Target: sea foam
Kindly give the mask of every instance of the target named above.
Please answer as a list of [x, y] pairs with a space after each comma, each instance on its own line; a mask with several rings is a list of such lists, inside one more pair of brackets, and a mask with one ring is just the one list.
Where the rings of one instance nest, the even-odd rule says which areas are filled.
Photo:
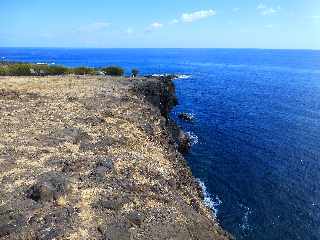
[[197, 181], [202, 190], [204, 197], [204, 201], [205, 205], [211, 209], [212, 213], [216, 219], [218, 212], [218, 208], [222, 203], [222, 202], [218, 196], [213, 197], [207, 190], [207, 188], [204, 182], [203, 182], [199, 179], [197, 179]]

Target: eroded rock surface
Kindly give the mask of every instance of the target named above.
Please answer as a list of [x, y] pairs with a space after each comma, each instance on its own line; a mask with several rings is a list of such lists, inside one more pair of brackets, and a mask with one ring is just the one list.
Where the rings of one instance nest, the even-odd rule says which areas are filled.
[[0, 84], [0, 212], [0, 239], [182, 239], [230, 239], [229, 235], [223, 231], [212, 217], [210, 210], [205, 207], [201, 198], [201, 191], [192, 175], [183, 157], [178, 151], [180, 130], [168, 117], [168, 113], [175, 104], [174, 87], [170, 79], [135, 79], [96, 77], [0, 77]]

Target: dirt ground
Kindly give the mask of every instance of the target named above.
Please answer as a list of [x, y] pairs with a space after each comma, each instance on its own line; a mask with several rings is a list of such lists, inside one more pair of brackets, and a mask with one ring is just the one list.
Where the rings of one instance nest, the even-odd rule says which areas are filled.
[[164, 239], [229, 239], [230, 236], [221, 229], [213, 218], [211, 212], [202, 203], [201, 192], [183, 158], [175, 145], [165, 119], [159, 108], [146, 99], [145, 93], [138, 92], [136, 86], [143, 82], [157, 84], [158, 79], [136, 79], [96, 77], [63, 76], [65, 77], [0, 77], [0, 239]]

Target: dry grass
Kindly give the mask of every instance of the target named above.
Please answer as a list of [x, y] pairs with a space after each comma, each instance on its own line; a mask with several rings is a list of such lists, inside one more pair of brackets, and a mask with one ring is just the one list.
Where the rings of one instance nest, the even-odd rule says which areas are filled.
[[[182, 158], [168, 143], [164, 137], [168, 134], [161, 124], [162, 120], [158, 109], [145, 102], [143, 98], [132, 91], [134, 82], [121, 78], [79, 77], [0, 77], [0, 168], [0, 208], [9, 209], [39, 219], [32, 223], [26, 222], [23, 231], [27, 234], [40, 232], [50, 225], [58, 234], [58, 239], [99, 239], [104, 233], [96, 229], [101, 226], [107, 228], [115, 222], [127, 221], [125, 216], [132, 211], [139, 211], [145, 215], [144, 223], [138, 228], [127, 228], [133, 239], [165, 239], [174, 233], [179, 234], [180, 228], [187, 232], [194, 219], [207, 225], [209, 229], [216, 229], [215, 222], [211, 219], [210, 212], [203, 205], [194, 185], [175, 187], [181, 177], [179, 171], [183, 166], [180, 162]], [[39, 177], [50, 172], [63, 173], [70, 181], [73, 189], [53, 203], [38, 204], [26, 197], [26, 193], [31, 186], [38, 181]], [[97, 208], [93, 205], [100, 200], [125, 198], [126, 200], [117, 210]], [[95, 175], [100, 159], [112, 159], [114, 168], [101, 176]], [[66, 211], [71, 214], [66, 217], [62, 215], [56, 219], [57, 223], [41, 221], [53, 213]], [[166, 226], [171, 230], [161, 236], [155, 237]], [[190, 205], [195, 200], [200, 207], [195, 211]], [[144, 129], [145, 125], [151, 126], [153, 135]], [[187, 184], [193, 181], [188, 179]], [[180, 227], [175, 229], [175, 224]], [[223, 233], [219, 230], [219, 236]]]

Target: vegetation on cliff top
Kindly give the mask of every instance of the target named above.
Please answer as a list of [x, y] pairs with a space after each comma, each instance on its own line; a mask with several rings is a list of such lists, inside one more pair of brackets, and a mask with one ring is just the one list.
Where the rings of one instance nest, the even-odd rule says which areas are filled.
[[[76, 75], [98, 75], [119, 76], [123, 76], [125, 72], [123, 68], [116, 66], [110, 66], [99, 68], [93, 68], [81, 66], [80, 67], [70, 68], [60, 65], [36, 64], [28, 63], [4, 62], [6, 61], [0, 63], [0, 76], [48, 76], [73, 74]], [[136, 69], [132, 69], [132, 74], [134, 71], [135, 75], [133, 76], [137, 76], [139, 71]]]

